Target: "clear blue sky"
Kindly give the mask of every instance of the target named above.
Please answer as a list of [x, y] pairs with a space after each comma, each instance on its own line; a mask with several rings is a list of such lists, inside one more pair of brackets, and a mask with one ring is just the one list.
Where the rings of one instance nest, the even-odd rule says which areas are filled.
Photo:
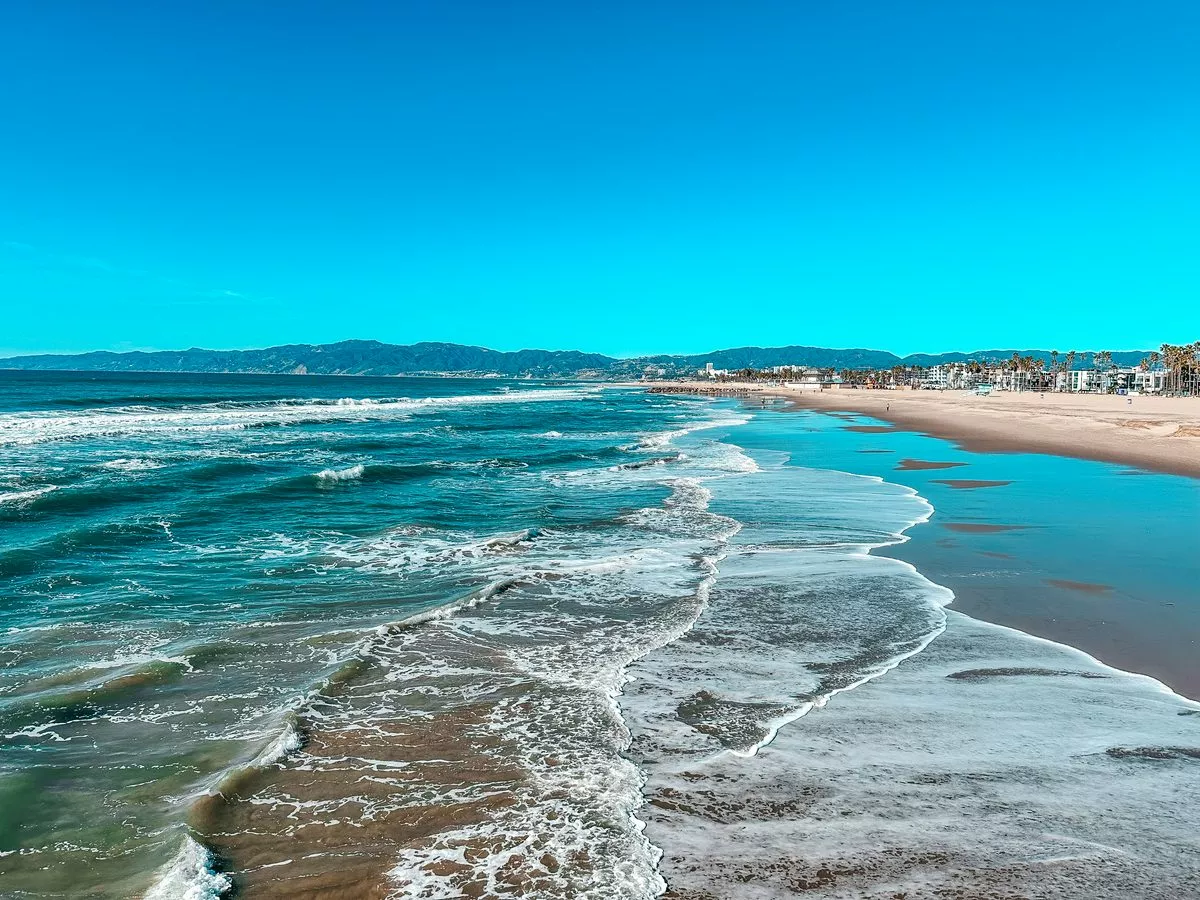
[[361, 337], [398, 342], [449, 340], [509, 349], [531, 346], [629, 354], [791, 343], [874, 347], [903, 353], [989, 347], [1140, 348], [1200, 338], [1200, 11], [1197, 0], [748, 2], [247, 2], [161, 3], [9, 0], [0, 40], [0, 353], [201, 346], [228, 348]]

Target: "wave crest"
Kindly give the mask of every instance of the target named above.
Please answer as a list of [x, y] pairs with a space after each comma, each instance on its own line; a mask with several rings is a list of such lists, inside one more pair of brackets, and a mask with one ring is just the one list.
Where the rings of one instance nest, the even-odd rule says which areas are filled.
[[365, 467], [361, 463], [347, 468], [339, 470], [337, 470], [327, 468], [319, 472], [314, 476], [320, 482], [328, 484], [360, 479], [363, 475], [365, 471]]
[[233, 885], [228, 875], [214, 871], [212, 853], [190, 836], [185, 836], [182, 846], [174, 859], [163, 870], [158, 880], [144, 896], [142, 900], [219, 900]]

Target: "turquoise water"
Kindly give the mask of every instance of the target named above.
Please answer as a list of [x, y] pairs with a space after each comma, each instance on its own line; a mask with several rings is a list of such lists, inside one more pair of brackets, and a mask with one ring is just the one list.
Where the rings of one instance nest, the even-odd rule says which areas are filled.
[[[869, 417], [849, 415], [837, 417], [796, 410], [794, 419], [762, 417], [739, 430], [739, 445], [787, 449], [792, 464], [836, 468], [875, 476], [916, 489], [936, 510], [929, 528], [912, 530], [909, 542], [891, 551], [912, 562], [931, 580], [954, 589], [957, 609], [1076, 646], [1118, 667], [1153, 676], [1192, 698], [1200, 697], [1200, 480], [1154, 473], [1111, 464], [1035, 454], [966, 452], [943, 440], [909, 432], [864, 434], [846, 429], [858, 425], [887, 425]], [[960, 523], [1019, 527], [990, 534], [954, 530]], [[904, 459], [955, 464], [952, 468], [919, 470], [900, 468]], [[1004, 482], [987, 487], [962, 489], [944, 483], [959, 480]], [[1102, 589], [1089, 591], [1057, 586], [1065, 582]]]
[[[696, 841], [724, 816], [668, 799], [723, 766], [745, 772], [789, 758], [788, 740], [884, 688], [944, 647], [985, 645], [987, 659], [1025, 660], [1050, 653], [1018, 634], [967, 624], [944, 609], [952, 594], [909, 565], [874, 553], [924, 533], [946, 560], [965, 558], [961, 546], [940, 546], [939, 517], [1047, 516], [1059, 507], [1015, 490], [982, 508], [983, 491], [939, 495], [931, 472], [896, 472], [883, 455], [857, 453], [882, 437], [841, 431], [841, 420], [593, 385], [501, 380], [0, 373], [0, 895], [31, 897], [423, 897], [653, 897], [713, 854]], [[1126, 796], [1130, 816], [1168, 787], [1183, 805], [1194, 799], [1178, 773], [1137, 773], [1114, 787], [1115, 748], [1193, 747], [1197, 716], [1161, 687], [1071, 656], [1088, 694], [1048, 695], [1055, 721], [1078, 721], [1112, 695], [1127, 698], [1104, 746], [1060, 747], [1075, 777]], [[879, 747], [877, 729], [936, 729], [937, 717], [903, 709], [911, 697], [937, 697], [947, 674], [973, 670], [969, 649], [893, 703], [895, 722], [847, 723], [834, 742]], [[1037, 560], [1063, 555], [1054, 577], [1077, 580], [1104, 529], [1074, 537], [1063, 516]], [[1188, 503], [1178, 484], [1127, 477], [1118, 505]], [[1187, 586], [1170, 562], [1185, 538], [1140, 555], [1156, 584]], [[1037, 482], [1042, 462], [1012, 458], [1013, 485]], [[885, 435], [895, 453], [932, 454], [915, 436]], [[729, 897], [758, 896], [736, 878], [704, 887]], [[755, 814], [788, 828], [794, 807]], [[1037, 688], [1016, 677], [1003, 688], [1022, 698]], [[1190, 838], [1169, 831], [1153, 839], [1175, 849]], [[1024, 673], [1047, 670], [1045, 660], [1011, 664]], [[1160, 867], [1159, 877], [1182, 885], [1180, 870]], [[794, 760], [775, 788], [807, 768]]]

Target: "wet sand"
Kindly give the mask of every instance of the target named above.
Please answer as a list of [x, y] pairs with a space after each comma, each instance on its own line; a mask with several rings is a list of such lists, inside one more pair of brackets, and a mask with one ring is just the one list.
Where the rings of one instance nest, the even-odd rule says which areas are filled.
[[1012, 481], [1002, 480], [947, 479], [935, 479], [934, 483], [942, 484], [957, 490], [970, 490], [975, 489], [1007, 486], [1013, 483]]
[[1023, 530], [1031, 526], [1023, 525], [996, 524], [965, 522], [943, 522], [941, 527], [952, 531], [969, 534], [989, 534]]
[[1104, 594], [1112, 591], [1112, 587], [1108, 585], [1060, 579], [1044, 579], [1045, 583], [1051, 586], [1087, 594]]
[[805, 408], [858, 412], [934, 436], [954, 441], [965, 449], [983, 452], [1038, 452], [1127, 464], [1173, 474], [1200, 477], [1200, 398], [1168, 398], [1140, 396], [1131, 399], [1107, 395], [1003, 392], [984, 397], [969, 392], [837, 390], [815, 393], [791, 393], [779, 388], [780, 395]]
[[896, 465], [895, 469], [899, 471], [911, 471], [934, 470], [953, 468], [968, 465], [964, 462], [942, 462], [905, 458]]
[[[846, 434], [845, 413], [799, 410], [796, 431], [827, 436], [792, 443], [798, 464], [833, 467], [873, 475], [914, 488], [931, 502], [937, 511], [929, 526], [911, 530], [909, 543], [877, 552], [907, 560], [933, 581], [951, 588], [956, 596], [953, 607], [975, 617], [1080, 648], [1121, 669], [1150, 675], [1189, 697], [1200, 699], [1200, 632], [1196, 626], [1195, 541], [1175, 526], [1200, 517], [1200, 496], [1187, 478], [1170, 488], [1160, 475], [1144, 469], [1114, 469], [1052, 454], [973, 453], [971, 447], [955, 453], [932, 436], [893, 427], [890, 440]], [[968, 477], [946, 480], [921, 466], [898, 467], [878, 450], [889, 450], [902, 459], [967, 463], [954, 471]], [[1164, 543], [1148, 536], [1166, 528], [1173, 537]], [[1142, 475], [1131, 487], [1125, 474]], [[1107, 536], [1095, 541], [1088, 536], [1099, 532]], [[1112, 500], [1092, 501], [1092, 493]], [[1128, 533], [1118, 524], [1129, 521]]]
[[[786, 387], [724, 384], [726, 390], [738, 389], [752, 397], [783, 397], [800, 407], [832, 413], [855, 412], [893, 423], [889, 426], [854, 423], [843, 428], [860, 433], [885, 433], [900, 427], [956, 442], [965, 449], [982, 452], [1026, 452], [1051, 454], [1125, 464], [1162, 472], [1200, 478], [1200, 398], [1126, 397], [1107, 395], [1022, 392], [999, 392], [983, 397], [967, 391], [929, 391], [845, 389], [813, 392]], [[672, 383], [674, 391], [712, 389], [706, 382]]]
[[897, 428], [895, 426], [857, 425], [852, 425], [848, 426], [843, 426], [843, 430], [858, 433], [876, 433], [880, 434], [896, 432]]

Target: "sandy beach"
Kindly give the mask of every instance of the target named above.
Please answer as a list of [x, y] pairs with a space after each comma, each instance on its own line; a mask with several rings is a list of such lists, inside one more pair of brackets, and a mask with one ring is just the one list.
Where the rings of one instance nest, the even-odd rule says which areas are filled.
[[998, 392], [986, 397], [963, 391], [860, 390], [803, 391], [786, 387], [700, 381], [659, 386], [704, 392], [748, 392], [753, 395], [786, 397], [800, 407], [829, 411], [847, 411], [869, 415], [908, 429], [954, 441], [966, 449], [981, 452], [1036, 452], [1105, 461], [1200, 478], [1200, 398], [1177, 398], [1029, 392], [1020, 393]]

